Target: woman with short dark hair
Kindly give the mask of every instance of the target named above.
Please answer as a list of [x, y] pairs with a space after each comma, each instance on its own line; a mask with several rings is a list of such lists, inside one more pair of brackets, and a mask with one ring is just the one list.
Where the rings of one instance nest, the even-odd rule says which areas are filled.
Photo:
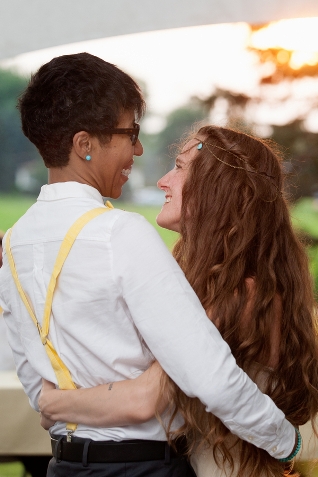
[[80, 131], [84, 131], [100, 140], [103, 145], [111, 140], [111, 130], [117, 127], [123, 111], [132, 111], [137, 122], [143, 116], [145, 109], [145, 104], [139, 87], [133, 79], [115, 66], [93, 55], [86, 53], [78, 53], [54, 58], [49, 62], [40, 67], [38, 71], [33, 75], [27, 88], [19, 100], [19, 108], [21, 116], [22, 128], [25, 135], [38, 149], [47, 168], [63, 167], [68, 164], [75, 134]]

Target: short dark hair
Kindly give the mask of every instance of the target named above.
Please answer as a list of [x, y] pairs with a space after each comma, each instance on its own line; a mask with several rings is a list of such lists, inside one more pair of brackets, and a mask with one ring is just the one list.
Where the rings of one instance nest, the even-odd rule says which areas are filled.
[[74, 135], [81, 130], [85, 131], [105, 142], [111, 137], [102, 130], [116, 127], [123, 111], [134, 111], [137, 120], [143, 115], [145, 108], [145, 103], [138, 85], [132, 78], [114, 65], [88, 53], [80, 53], [57, 57], [45, 64], [32, 76], [28, 86], [19, 99], [18, 107], [20, 111], [23, 131], [25, 135], [38, 149], [47, 167], [59, 167], [67, 165]]

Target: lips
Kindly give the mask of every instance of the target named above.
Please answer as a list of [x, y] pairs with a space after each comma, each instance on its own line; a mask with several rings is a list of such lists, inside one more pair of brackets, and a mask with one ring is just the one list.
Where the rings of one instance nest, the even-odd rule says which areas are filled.
[[165, 203], [170, 203], [171, 201], [171, 196], [165, 196]]

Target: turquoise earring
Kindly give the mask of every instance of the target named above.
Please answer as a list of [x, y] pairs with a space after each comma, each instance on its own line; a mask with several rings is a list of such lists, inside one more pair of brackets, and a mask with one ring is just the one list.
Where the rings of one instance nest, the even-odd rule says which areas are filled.
[[86, 158], [85, 156], [86, 161], [90, 161], [91, 160], [91, 156], [90, 155], [86, 155]]
[[203, 143], [201, 142], [197, 145], [197, 149], [199, 150], [202, 149], [203, 145]]

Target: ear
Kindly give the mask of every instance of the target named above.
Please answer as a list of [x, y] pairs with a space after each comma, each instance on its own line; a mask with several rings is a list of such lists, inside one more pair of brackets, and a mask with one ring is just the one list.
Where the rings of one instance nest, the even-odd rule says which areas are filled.
[[92, 148], [91, 135], [85, 131], [81, 131], [77, 133], [76, 133], [73, 138], [73, 148], [76, 153], [80, 158], [85, 159], [86, 156], [90, 154], [91, 148]]

